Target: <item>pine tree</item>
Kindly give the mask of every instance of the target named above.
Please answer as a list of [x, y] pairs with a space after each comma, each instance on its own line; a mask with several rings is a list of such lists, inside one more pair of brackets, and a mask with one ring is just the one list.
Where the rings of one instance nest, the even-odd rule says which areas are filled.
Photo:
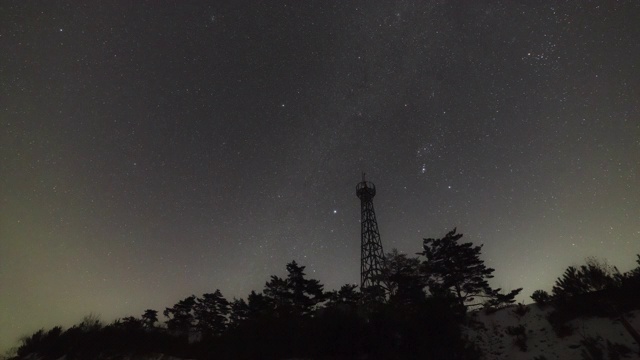
[[281, 314], [288, 313], [292, 311], [291, 306], [291, 302], [289, 290], [288, 285], [286, 280], [274, 275], [275, 276], [271, 276], [271, 280], [265, 284], [264, 296], [267, 301], [272, 308], [274, 310]]
[[230, 305], [229, 326], [235, 328], [239, 326], [240, 324], [248, 319], [250, 315], [250, 309], [248, 303], [243, 299], [236, 299], [234, 298]]
[[556, 280], [555, 284], [552, 289], [553, 297], [558, 300], [564, 300], [591, 292], [598, 291], [613, 287], [619, 285], [622, 281], [621, 276], [615, 276], [620, 273], [616, 268], [594, 258], [587, 258], [587, 265], [582, 265], [578, 268], [571, 266], [567, 268], [562, 276]]
[[269, 300], [277, 314], [281, 315], [290, 314], [304, 316], [309, 315], [316, 309], [317, 305], [325, 300], [325, 294], [323, 290], [323, 285], [317, 280], [309, 279], [305, 279], [304, 266], [299, 266], [294, 260], [286, 266], [288, 273], [287, 278], [283, 279], [276, 276], [272, 276], [270, 281], [265, 284], [264, 296]]
[[196, 297], [192, 295], [182, 300], [181, 300], [171, 308], [166, 308], [164, 312], [163, 311], [164, 316], [168, 318], [167, 325], [168, 329], [182, 333], [183, 335], [187, 335], [193, 326], [195, 319], [193, 313], [193, 309], [196, 303]]
[[432, 294], [452, 294], [463, 309], [474, 306], [483, 305], [476, 298], [488, 300], [494, 306], [505, 303], [514, 303], [515, 297], [522, 289], [516, 289], [507, 294], [501, 294], [499, 289], [492, 289], [487, 280], [493, 278], [494, 269], [486, 267], [480, 257], [482, 246], [475, 246], [471, 243], [458, 243], [464, 234], [457, 234], [455, 228], [440, 239], [424, 239], [423, 246], [424, 251], [418, 254], [426, 257], [421, 270], [428, 279], [427, 283]]
[[132, 316], [128, 316], [130, 317], [125, 317], [120, 320], [119, 326], [124, 329], [129, 331], [133, 331], [143, 329], [144, 325], [143, 321]]
[[385, 274], [384, 282], [387, 286], [389, 297], [389, 302], [400, 305], [416, 304], [424, 302], [425, 298], [425, 294], [424, 289], [426, 285], [424, 278], [420, 271], [420, 260], [417, 258], [410, 258], [405, 254], [399, 253], [397, 249], [394, 249], [386, 255], [385, 268], [384, 274]]
[[294, 260], [286, 266], [288, 272], [287, 283], [291, 291], [291, 301], [296, 313], [302, 315], [309, 315], [316, 309], [317, 305], [325, 300], [325, 295], [323, 287], [318, 280], [312, 279], [305, 279], [304, 266], [299, 266]]
[[212, 293], [204, 293], [201, 298], [196, 299], [196, 302], [194, 306], [194, 317], [197, 322], [196, 328], [205, 336], [218, 336], [222, 334], [227, 327], [229, 311], [229, 303], [223, 296], [219, 289]]
[[274, 310], [274, 306], [271, 300], [266, 296], [264, 294], [258, 293], [252, 290], [247, 299], [247, 318], [251, 319], [255, 319], [259, 318], [273, 314]]
[[337, 291], [332, 291], [326, 294], [328, 300], [327, 307], [330, 307], [340, 305], [346, 305], [352, 307], [357, 306], [362, 296], [361, 292], [356, 291], [357, 285], [349, 284], [345, 284]]
[[640, 281], [640, 254], [635, 255], [637, 256], [636, 262], [638, 265], [639, 266], [634, 269], [633, 269], [627, 273], [627, 277], [630, 279], [635, 279], [636, 281]]
[[637, 255], [637, 259], [636, 261], [639, 266], [631, 270], [623, 275], [621, 282], [622, 287], [625, 289], [625, 293], [628, 294], [629, 298], [633, 298], [638, 299], [640, 298], [640, 255]]
[[550, 296], [546, 291], [542, 290], [535, 290], [530, 297], [535, 301], [535, 303], [542, 307], [546, 305], [551, 301], [551, 297]]
[[156, 322], [158, 322], [157, 311], [151, 309], [147, 309], [141, 317], [142, 320], [146, 328], [153, 328]]

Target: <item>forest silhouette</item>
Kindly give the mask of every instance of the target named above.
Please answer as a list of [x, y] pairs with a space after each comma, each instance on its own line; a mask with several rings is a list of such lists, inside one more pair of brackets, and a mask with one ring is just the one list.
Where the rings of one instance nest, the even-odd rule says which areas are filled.
[[[126, 317], [105, 325], [96, 316], [88, 316], [80, 323], [66, 330], [59, 326], [26, 336], [10, 358], [23, 359], [36, 355], [43, 359], [112, 359], [159, 354], [192, 359], [479, 359], [482, 355], [479, 348], [465, 337], [463, 329], [475, 326], [469, 314], [475, 310], [490, 312], [513, 305], [522, 288], [504, 292], [488, 285], [495, 269], [487, 268], [481, 258], [482, 246], [461, 242], [462, 236], [454, 229], [439, 239], [424, 239], [421, 252], [412, 257], [394, 250], [387, 254], [384, 274], [378, 280], [381, 285], [361, 289], [348, 283], [337, 290], [326, 291], [320, 281], [306, 277], [305, 267], [294, 261], [286, 264], [286, 277], [271, 276], [260, 293], [252, 290], [246, 299], [226, 299], [219, 290], [197, 296], [188, 296], [162, 312], [166, 320], [160, 321], [157, 310], [148, 309], [139, 317]], [[566, 322], [581, 316], [617, 316], [623, 312], [640, 308], [640, 255], [636, 255], [638, 267], [624, 274], [603, 261], [592, 258], [580, 267], [571, 266], [558, 278], [550, 294], [542, 290], [535, 290], [531, 297], [540, 307], [553, 306], [555, 310], [547, 317], [558, 337], [565, 336], [571, 331]]]

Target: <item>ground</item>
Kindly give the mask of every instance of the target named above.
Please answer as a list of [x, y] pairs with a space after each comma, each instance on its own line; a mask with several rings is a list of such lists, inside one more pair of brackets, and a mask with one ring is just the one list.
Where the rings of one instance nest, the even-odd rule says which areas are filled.
[[[531, 360], [535, 359], [560, 360], [584, 359], [581, 352], [588, 350], [580, 341], [591, 338], [598, 339], [596, 343], [603, 348], [606, 360], [606, 352], [607, 340], [613, 344], [621, 344], [631, 350], [630, 354], [625, 358], [634, 359], [640, 358], [640, 347], [626, 330], [619, 319], [593, 317], [576, 319], [568, 323], [573, 330], [571, 335], [561, 338], [557, 336], [546, 317], [553, 309], [549, 308], [542, 309], [537, 305], [533, 304], [526, 306], [529, 310], [525, 315], [519, 316], [514, 312], [515, 307], [506, 308], [490, 314], [480, 311], [473, 313], [472, 318], [480, 324], [467, 331], [469, 338], [481, 347], [487, 360]], [[516, 327], [520, 325], [525, 326], [527, 351], [522, 351], [515, 341], [517, 337], [507, 334], [507, 327]], [[624, 313], [625, 317], [635, 329], [640, 330], [640, 310]]]

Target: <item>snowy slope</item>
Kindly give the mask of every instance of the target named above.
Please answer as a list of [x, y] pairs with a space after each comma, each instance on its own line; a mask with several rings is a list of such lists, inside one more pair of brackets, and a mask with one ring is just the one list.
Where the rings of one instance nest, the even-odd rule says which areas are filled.
[[[540, 309], [536, 304], [526, 306], [530, 310], [522, 317], [517, 316], [514, 311], [515, 307], [504, 308], [490, 315], [481, 310], [471, 315], [480, 325], [466, 331], [469, 338], [481, 347], [487, 360], [525, 360], [542, 359], [553, 360], [557, 359], [566, 360], [582, 360], [582, 352], [588, 350], [580, 342], [586, 338], [598, 339], [598, 344], [604, 349], [605, 359], [607, 359], [607, 340], [612, 343], [622, 344], [632, 351], [624, 358], [631, 359], [640, 359], [640, 348], [618, 319], [606, 318], [582, 318], [574, 320], [568, 323], [573, 329], [573, 334], [562, 338], [558, 338], [546, 317], [552, 310], [551, 308]], [[508, 327], [513, 326], [524, 325], [527, 334], [526, 339], [527, 351], [523, 351], [514, 343], [515, 337], [506, 333]], [[635, 329], [640, 330], [640, 310], [625, 313], [625, 317]]]

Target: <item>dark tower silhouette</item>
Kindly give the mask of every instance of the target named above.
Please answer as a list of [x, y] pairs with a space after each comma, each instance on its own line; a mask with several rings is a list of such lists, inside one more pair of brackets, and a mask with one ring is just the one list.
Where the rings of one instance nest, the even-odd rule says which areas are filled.
[[373, 198], [376, 194], [375, 184], [365, 181], [365, 175], [363, 172], [361, 181], [356, 188], [356, 193], [361, 201], [361, 290], [377, 285], [381, 285], [380, 282], [384, 267], [384, 255], [373, 204]]

